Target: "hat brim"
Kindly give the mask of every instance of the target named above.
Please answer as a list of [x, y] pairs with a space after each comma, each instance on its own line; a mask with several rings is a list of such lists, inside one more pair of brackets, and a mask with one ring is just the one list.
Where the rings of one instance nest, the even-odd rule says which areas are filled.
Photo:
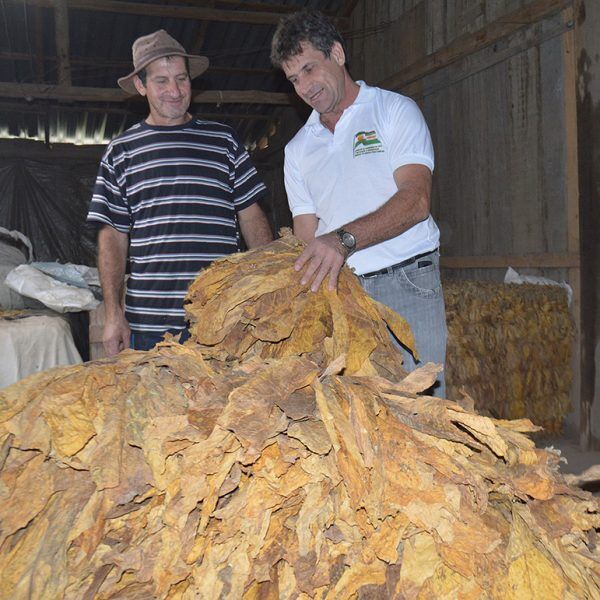
[[190, 75], [190, 79], [194, 79], [206, 71], [209, 65], [209, 61], [207, 57], [203, 56], [169, 52], [163, 56], [154, 57], [143, 64], [127, 75], [118, 79], [117, 83], [123, 90], [129, 94], [134, 95], [139, 94], [134, 84], [134, 78], [140, 71], [148, 66], [152, 62], [166, 56], [182, 56], [188, 59]]

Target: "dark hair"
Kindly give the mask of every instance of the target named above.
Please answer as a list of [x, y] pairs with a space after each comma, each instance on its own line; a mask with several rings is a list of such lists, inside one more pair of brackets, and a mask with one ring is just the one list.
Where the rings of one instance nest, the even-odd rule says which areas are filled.
[[319, 11], [306, 9], [292, 14], [283, 18], [278, 25], [273, 37], [271, 47], [271, 61], [274, 66], [280, 68], [283, 62], [294, 56], [302, 53], [301, 42], [309, 42], [315, 49], [320, 51], [329, 59], [333, 45], [336, 41], [340, 43], [346, 56], [346, 65], [348, 61], [348, 55], [344, 39], [329, 19]]
[[[147, 66], [139, 70], [136, 75], [141, 81], [145, 88], [146, 84], [147, 72]], [[185, 62], [186, 69], [188, 76], [190, 75], [189, 62], [188, 57], [183, 57]], [[170, 55], [165, 57], [159, 57], [164, 58], [170, 59], [174, 57], [180, 55]]]

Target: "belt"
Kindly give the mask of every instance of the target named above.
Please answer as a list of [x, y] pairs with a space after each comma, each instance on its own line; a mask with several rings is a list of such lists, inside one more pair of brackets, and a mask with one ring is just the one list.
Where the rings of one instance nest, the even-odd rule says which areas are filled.
[[366, 273], [358, 276], [364, 278], [370, 278], [382, 275], [390, 274], [395, 270], [408, 266], [423, 258], [429, 256], [438, 250], [438, 248], [433, 249], [433, 250], [414, 256], [403, 261], [376, 271]]

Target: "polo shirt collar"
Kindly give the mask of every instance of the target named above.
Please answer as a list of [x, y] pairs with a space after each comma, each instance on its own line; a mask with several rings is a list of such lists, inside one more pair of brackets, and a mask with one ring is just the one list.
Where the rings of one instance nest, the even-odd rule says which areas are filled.
[[[361, 80], [357, 80], [356, 83], [358, 83], [360, 87], [358, 94], [354, 102], [349, 108], [356, 105], [366, 103], [371, 101], [375, 92], [375, 88], [371, 87]], [[315, 110], [313, 110], [306, 122], [306, 126], [311, 127], [320, 127], [325, 128], [320, 119], [320, 114]]]

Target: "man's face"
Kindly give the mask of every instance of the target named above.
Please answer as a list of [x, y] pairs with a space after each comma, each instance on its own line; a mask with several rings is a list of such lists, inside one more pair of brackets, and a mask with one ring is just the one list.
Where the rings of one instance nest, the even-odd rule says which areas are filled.
[[158, 59], [150, 63], [146, 68], [146, 79], [145, 86], [138, 77], [134, 77], [134, 83], [139, 93], [147, 98], [149, 104], [150, 114], [148, 122], [155, 125], [178, 125], [187, 121], [188, 117], [187, 113], [191, 100], [191, 84], [184, 57], [179, 56], [172, 56]]
[[339, 42], [334, 42], [329, 58], [311, 44], [307, 42], [301, 42], [302, 52], [282, 63], [282, 68], [287, 78], [294, 86], [296, 92], [305, 102], [320, 114], [324, 114], [335, 111], [343, 100], [344, 96], [345, 70], [344, 64], [345, 60], [344, 52]]

